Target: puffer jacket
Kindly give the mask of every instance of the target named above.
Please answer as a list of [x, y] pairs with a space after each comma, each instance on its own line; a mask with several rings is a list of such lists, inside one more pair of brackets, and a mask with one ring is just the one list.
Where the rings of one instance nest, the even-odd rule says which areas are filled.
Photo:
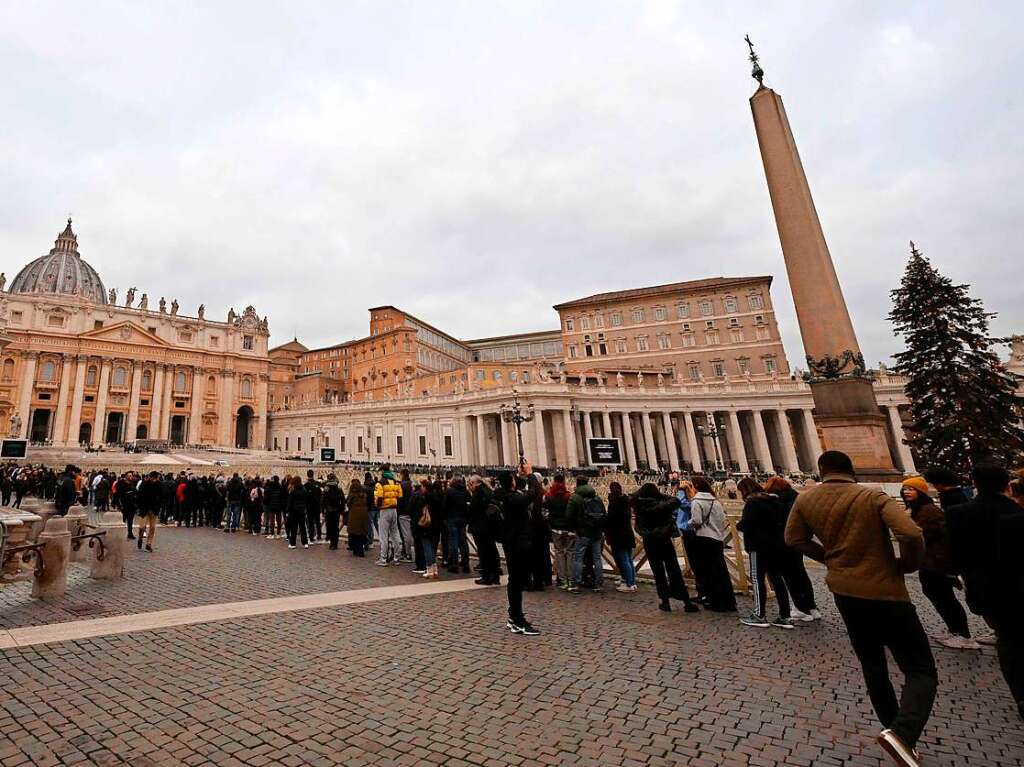
[[384, 475], [381, 480], [375, 485], [374, 492], [374, 499], [377, 507], [381, 509], [386, 509], [397, 508], [399, 500], [402, 496], [402, 486], [396, 482], [393, 476]]
[[679, 531], [676, 522], [676, 511], [679, 505], [678, 498], [663, 496], [657, 498], [635, 496], [634, 501], [636, 512], [636, 530], [643, 539], [658, 539], [679, 537]]
[[747, 497], [743, 510], [741, 519], [736, 528], [743, 533], [744, 548], [749, 552], [762, 553], [781, 553], [785, 548], [784, 537], [786, 514], [777, 495], [766, 493], [754, 493]]

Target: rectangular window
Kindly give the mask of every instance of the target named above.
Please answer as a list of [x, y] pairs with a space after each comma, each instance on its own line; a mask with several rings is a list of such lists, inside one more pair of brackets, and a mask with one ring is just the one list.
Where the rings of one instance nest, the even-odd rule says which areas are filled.
[[719, 344], [719, 336], [717, 331], [708, 331], [705, 335], [705, 340], [706, 344], [710, 345]]
[[682, 347], [692, 347], [696, 345], [696, 341], [695, 337], [693, 333], [681, 333]]
[[756, 329], [756, 336], [758, 340], [769, 340], [769, 330], [767, 326], [758, 326]]
[[244, 335], [243, 338], [243, 350], [254, 350], [254, 337], [250, 335]]
[[577, 349], [575, 345], [568, 347], [568, 355], [571, 360], [577, 358]]
[[715, 377], [724, 377], [725, 373], [724, 364], [725, 363], [717, 361], [712, 363], [713, 367], [713, 372]]
[[627, 351], [626, 341], [623, 339], [617, 339], [615, 343], [616, 343], [616, 352], [619, 354], [625, 354]]
[[219, 336], [210, 336], [210, 343], [211, 347], [215, 347], [213, 348], [219, 347]]
[[701, 315], [708, 316], [713, 313], [713, 307], [712, 302], [708, 300], [700, 301], [699, 308]]
[[664, 307], [656, 307], [654, 310], [654, 319], [657, 321], [664, 321], [666, 318], [666, 311]]
[[737, 318], [731, 318], [730, 317], [729, 322], [730, 327], [738, 327], [739, 325], [739, 319]]
[[103, 321], [101, 320], [95, 320], [94, 323], [94, 329], [101, 329], [104, 325]]
[[742, 330], [738, 329], [731, 330], [731, 343], [742, 343], [744, 340], [744, 335]]
[[732, 297], [727, 297], [724, 301], [724, 307], [726, 313], [734, 313], [738, 312], [738, 302], [736, 298]]
[[604, 318], [602, 314], [597, 314], [594, 319], [594, 323], [596, 328], [604, 328]]
[[670, 336], [666, 335], [659, 335], [657, 340], [659, 349], [665, 350], [670, 348], [671, 346]]
[[383, 441], [381, 435], [377, 435], [375, 439], [376, 452], [380, 455], [383, 451]]
[[297, 450], [300, 451], [302, 450], [302, 437], [300, 436], [301, 437], [297, 437]]
[[713, 329], [717, 326], [714, 320], [707, 320], [709, 321], [705, 321], [705, 327], [708, 329]]
[[745, 375], [749, 373], [749, 360], [745, 358], [739, 358], [737, 361], [738, 369], [741, 375]]
[[696, 381], [700, 381], [701, 377], [701, 374], [699, 365], [694, 364], [689, 366], [689, 372], [691, 380]]
[[565, 322], [566, 331], [570, 332], [574, 332], [575, 328], [574, 321], [573, 319], [567, 319]]
[[346, 439], [343, 434], [339, 439], [339, 443], [338, 447], [340, 452], [344, 453], [346, 448]]
[[755, 315], [754, 320], [755, 324], [763, 324], [765, 320], [764, 321], [764, 316], [759, 314], [760, 315]]
[[602, 357], [607, 355], [607, 348], [606, 344], [602, 342], [602, 343], [599, 344], [599, 353]]
[[589, 330], [591, 326], [589, 317], [583, 317], [580, 322], [581, 330]]
[[677, 314], [680, 319], [685, 319], [690, 317], [690, 308], [689, 303], [682, 303], [677, 306]]
[[644, 323], [645, 314], [643, 309], [634, 309], [631, 314], [633, 324]]
[[765, 358], [765, 368], [767, 373], [773, 373], [777, 371], [776, 360], [773, 358]]
[[364, 446], [363, 442], [364, 442], [363, 438], [361, 435], [357, 437], [357, 453], [361, 456], [364, 452]]
[[[11, 320], [12, 324], [21, 324], [23, 320], [23, 311], [11, 311]], [[102, 321], [99, 321], [100, 323], [99, 327], [102, 327]]]
[[444, 435], [444, 454], [447, 458], [453, 456], [453, 439], [451, 435]]
[[636, 338], [637, 342], [637, 350], [641, 352], [645, 352], [649, 350], [648, 340], [648, 336], [640, 336]]
[[419, 454], [422, 456], [426, 455], [427, 451], [427, 441], [425, 435], [419, 435], [418, 439], [419, 447]]
[[622, 325], [622, 316], [621, 312], [613, 312], [610, 316], [612, 326], [617, 327]]
[[290, 439], [289, 437], [285, 437], [284, 448], [287, 452], [289, 449], [289, 443]]
[[762, 296], [758, 295], [752, 295], [748, 297], [748, 305], [750, 309], [755, 311], [762, 309], [764, 305]]

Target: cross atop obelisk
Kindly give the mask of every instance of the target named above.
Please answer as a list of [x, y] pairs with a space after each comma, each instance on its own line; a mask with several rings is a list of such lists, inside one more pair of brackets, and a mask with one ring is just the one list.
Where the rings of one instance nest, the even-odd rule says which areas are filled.
[[752, 66], [752, 76], [759, 84], [759, 86], [763, 87], [763, 82], [764, 72], [759, 63], [759, 59], [756, 53], [752, 42], [748, 34], [744, 39], [749, 48], [749, 60]]

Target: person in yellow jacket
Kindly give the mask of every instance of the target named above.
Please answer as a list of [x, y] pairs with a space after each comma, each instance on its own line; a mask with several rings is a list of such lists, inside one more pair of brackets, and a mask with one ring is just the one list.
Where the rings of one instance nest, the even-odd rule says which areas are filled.
[[378, 566], [399, 565], [402, 552], [402, 542], [400, 534], [398, 518], [398, 503], [403, 495], [402, 485], [396, 480], [389, 464], [385, 464], [382, 468], [381, 478], [375, 486], [374, 491], [375, 503], [379, 511], [378, 527], [380, 546], [380, 555], [377, 562]]

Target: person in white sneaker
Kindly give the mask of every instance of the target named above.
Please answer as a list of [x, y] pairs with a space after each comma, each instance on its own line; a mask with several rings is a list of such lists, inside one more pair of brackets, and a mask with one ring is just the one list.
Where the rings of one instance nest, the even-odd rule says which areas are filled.
[[959, 578], [951, 571], [951, 557], [944, 512], [937, 507], [929, 494], [928, 483], [922, 476], [907, 477], [902, 483], [901, 496], [913, 520], [923, 531], [925, 542], [924, 560], [918, 574], [922, 591], [944, 622], [947, 631], [938, 637], [938, 642], [946, 647], [956, 649], [980, 649], [980, 645], [971, 638], [966, 612], [954, 593], [954, 588], [960, 588]]
[[624, 493], [620, 483], [614, 481], [609, 484], [608, 505], [606, 528], [606, 541], [611, 549], [621, 577], [621, 583], [616, 587], [616, 591], [624, 593], [632, 593], [637, 591], [633, 554], [636, 543], [636, 538], [632, 524], [632, 512], [629, 499]]

